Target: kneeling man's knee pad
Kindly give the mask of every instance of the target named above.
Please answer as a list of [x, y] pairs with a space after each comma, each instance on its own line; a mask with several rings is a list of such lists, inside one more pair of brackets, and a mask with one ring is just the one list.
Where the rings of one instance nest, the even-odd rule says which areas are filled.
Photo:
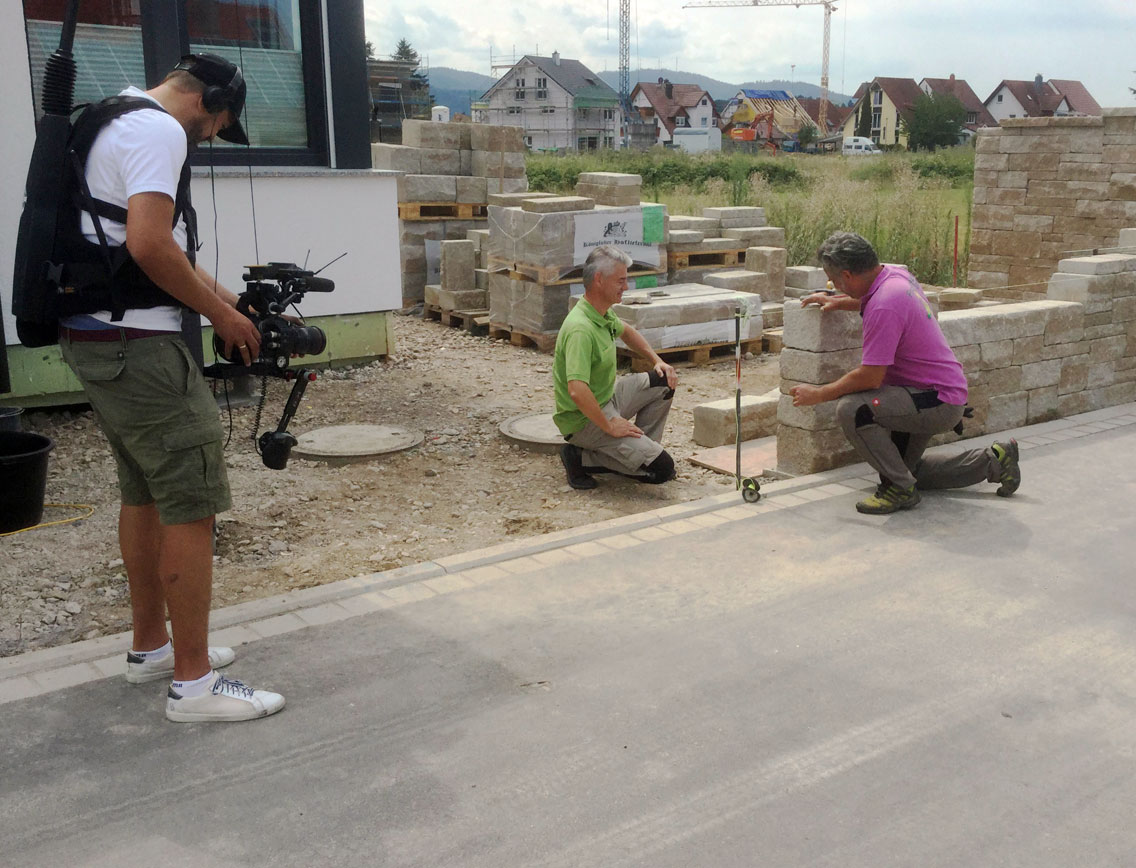
[[655, 485], [667, 482], [675, 477], [675, 465], [672, 457], [664, 450], [650, 463], [644, 466], [646, 473], [645, 481]]
[[[666, 377], [653, 370], [648, 372], [649, 380], [649, 386], [653, 388], [667, 385]], [[665, 401], [671, 399], [675, 393], [674, 389], [668, 389], [664, 396]]]

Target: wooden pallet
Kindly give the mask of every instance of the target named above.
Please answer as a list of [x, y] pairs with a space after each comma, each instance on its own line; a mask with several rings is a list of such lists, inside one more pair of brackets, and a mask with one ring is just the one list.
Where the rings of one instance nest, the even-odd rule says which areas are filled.
[[696, 252], [670, 252], [668, 256], [669, 270], [674, 270], [697, 267], [720, 267], [744, 265], [745, 261], [746, 247], [735, 250]]
[[[527, 265], [490, 256], [487, 263], [489, 272], [506, 274], [513, 279], [534, 282], [546, 286], [574, 284], [582, 282], [582, 265], [565, 270], [561, 267], [543, 267]], [[628, 270], [628, 280], [646, 276], [661, 276], [666, 274], [666, 269], [653, 269], [641, 266], [634, 266]]]
[[398, 209], [399, 219], [405, 221], [467, 220], [482, 220], [487, 219], [487, 205], [475, 203], [415, 203], [398, 203]]
[[490, 338], [507, 339], [513, 346], [532, 347], [543, 353], [552, 353], [555, 347], [558, 332], [550, 332], [536, 333], [514, 329], [505, 325], [489, 323], [488, 332]]
[[437, 321], [446, 326], [463, 329], [477, 336], [485, 335], [488, 331], [488, 309], [458, 311], [444, 309], [431, 305], [423, 305], [423, 318]]
[[[727, 361], [733, 357], [735, 344], [732, 341], [728, 342], [659, 349], [654, 350], [663, 360], [673, 365], [699, 366], [721, 361]], [[617, 353], [620, 358], [630, 359], [632, 372], [643, 372], [651, 370], [651, 365], [649, 360], [623, 347], [617, 347]], [[747, 352], [762, 353], [762, 338], [751, 338], [741, 341], [742, 356]]]

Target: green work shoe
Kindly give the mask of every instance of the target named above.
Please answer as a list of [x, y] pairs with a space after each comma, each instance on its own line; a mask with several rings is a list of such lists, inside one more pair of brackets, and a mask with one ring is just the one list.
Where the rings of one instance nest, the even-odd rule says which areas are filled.
[[1012, 439], [1007, 442], [996, 442], [992, 445], [992, 449], [1001, 467], [1001, 473], [999, 479], [1001, 484], [995, 493], [1000, 496], [1009, 497], [1020, 487], [1021, 477], [1019, 462], [1019, 448], [1016, 440]]
[[921, 499], [919, 493], [915, 487], [905, 489], [890, 483], [881, 483], [874, 494], [856, 504], [857, 511], [864, 514], [877, 515], [883, 515], [906, 509], [911, 509], [918, 505]]

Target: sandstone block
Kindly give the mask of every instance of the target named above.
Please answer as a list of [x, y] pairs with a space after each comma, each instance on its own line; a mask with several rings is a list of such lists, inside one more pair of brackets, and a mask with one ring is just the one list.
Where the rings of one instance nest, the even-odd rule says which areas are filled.
[[397, 197], [399, 202], [411, 203], [418, 202], [435, 202], [439, 203], [456, 201], [456, 180], [453, 175], [421, 174], [408, 174], [397, 178]]
[[998, 341], [987, 342], [980, 345], [981, 369], [986, 370], [1007, 367], [1013, 363], [1014, 341], [1009, 339]]
[[1087, 388], [1089, 363], [1087, 355], [1077, 355], [1062, 360], [1062, 366], [1058, 386], [1058, 392], [1059, 396], [1081, 391]]
[[460, 203], [467, 203], [484, 204], [487, 200], [487, 187], [485, 178], [458, 176], [455, 180], [456, 201]]
[[722, 270], [707, 276], [704, 282], [708, 285], [743, 292], [760, 294], [764, 291], [769, 292], [769, 279], [767, 275], [757, 273], [744, 270]]
[[671, 245], [680, 244], [700, 244], [706, 237], [704, 233], [698, 231], [677, 229], [671, 228], [669, 235], [669, 242]]
[[1095, 340], [1089, 342], [1090, 356], [1090, 363], [1099, 363], [1115, 361], [1125, 355], [1127, 344], [1127, 335], [1112, 336]]
[[488, 243], [490, 233], [488, 229], [475, 229], [466, 231], [466, 240], [473, 242], [475, 249], [480, 251], [486, 248]]
[[488, 298], [486, 290], [473, 288], [460, 290], [449, 290], [440, 287], [437, 292], [437, 306], [443, 310], [450, 311], [458, 311], [481, 310], [486, 308]]
[[489, 271], [485, 268], [479, 267], [475, 269], [475, 288], [481, 290], [488, 290], [489, 281], [488, 279]]
[[783, 314], [784, 306], [782, 302], [763, 302], [762, 307], [763, 325], [766, 330], [773, 329], [781, 329], [783, 326], [784, 318]]
[[[693, 411], [694, 425], [693, 440], [701, 446], [712, 447], [736, 443], [737, 427], [737, 417], [735, 399], [729, 398], [696, 406]], [[741, 395], [741, 436], [743, 441], [774, 435], [776, 427], [779, 393], [775, 390], [761, 396]]]
[[1021, 369], [1021, 389], [1030, 390], [1051, 386], [1056, 387], [1060, 379], [1061, 367], [1061, 360], [1055, 359], [1023, 365]]
[[521, 200], [521, 207], [523, 211], [538, 214], [593, 210], [595, 206], [594, 200], [584, 197], [568, 196], [543, 198]]
[[1125, 201], [1136, 201], [1136, 173], [1118, 173], [1111, 174], [1108, 194], [1110, 199]]
[[726, 219], [753, 218], [763, 218], [765, 213], [763, 208], [747, 206], [733, 206], [729, 207], [711, 207], [703, 208], [702, 217], [719, 220]]
[[[1044, 333], [1044, 341], [1046, 345], [1080, 341], [1084, 332], [1084, 307], [1068, 301], [1063, 306], [1050, 309], [1047, 320]], [[1136, 307], [1133, 314], [1136, 315]]]
[[1002, 395], [991, 399], [987, 417], [986, 429], [988, 433], [995, 433], [1019, 427], [1025, 424], [1028, 416], [1028, 392], [1020, 391], [1010, 394]]
[[422, 174], [441, 175], [452, 175], [456, 176], [460, 174], [460, 152], [455, 149], [420, 148], [419, 153], [422, 169]]
[[746, 250], [745, 266], [747, 270], [767, 273], [771, 275], [784, 275], [787, 267], [787, 251], [784, 247], [762, 246], [753, 246]]
[[472, 290], [475, 285], [474, 270], [476, 266], [476, 254], [473, 242], [466, 240], [455, 240], [441, 242], [441, 288], [447, 290]]
[[836, 413], [837, 401], [832, 401], [808, 407], [794, 407], [792, 397], [787, 394], [780, 394], [777, 412], [777, 424], [812, 432], [824, 431], [838, 428]]
[[420, 153], [418, 149], [404, 146], [380, 143], [371, 143], [372, 168], [380, 170], [387, 170], [400, 171], [412, 174], [422, 174]]
[[1036, 362], [1042, 360], [1042, 353], [1044, 345], [1044, 339], [1042, 335], [1033, 335], [1025, 337], [1012, 340], [1014, 346], [1012, 364], [1019, 366]]
[[767, 219], [763, 216], [761, 217], [731, 218], [721, 218], [720, 223], [722, 229], [733, 228], [750, 228], [763, 227], [767, 226]]
[[851, 463], [856, 460], [854, 451], [839, 428], [811, 431], [779, 424], [777, 434], [778, 471], [796, 476], [807, 475]]
[[528, 190], [528, 182], [527, 177], [499, 179], [495, 177], [487, 178], [487, 195], [506, 194], [513, 194], [522, 193]]
[[1028, 392], [1027, 415], [1027, 424], [1034, 424], [1059, 418], [1058, 401], [1059, 396], [1057, 385], [1032, 390]]
[[[551, 198], [556, 196], [556, 194], [544, 192], [529, 191], [527, 192], [501, 193], [493, 193], [488, 196], [488, 204], [493, 205], [507, 207], [519, 207], [523, 201], [527, 199], [546, 198]], [[486, 179], [488, 185], [495, 179]]]
[[515, 152], [489, 152], [476, 150], [472, 152], [471, 163], [471, 175], [490, 178], [518, 179], [525, 176], [525, 154]]
[[468, 176], [472, 174], [472, 151], [466, 148], [459, 151], [459, 155], [460, 175], [464, 176]]
[[618, 207], [635, 206], [639, 205], [641, 200], [641, 189], [637, 187], [625, 186], [609, 186], [585, 183], [581, 182], [576, 185], [576, 196], [591, 198], [598, 204]]
[[597, 185], [627, 187], [642, 187], [642, 175], [626, 173], [606, 172], [582, 172], [578, 177], [578, 182]]
[[736, 239], [706, 237], [701, 241], [693, 244], [672, 242], [669, 246], [670, 252], [683, 253], [708, 253], [738, 250], [740, 245]]
[[416, 120], [408, 119], [403, 121], [402, 128], [402, 144], [409, 147], [425, 149], [442, 149], [457, 150], [462, 147], [462, 132], [458, 123], [441, 123], [423, 120]]
[[787, 347], [780, 353], [780, 371], [782, 378], [817, 385], [822, 385], [835, 381], [861, 363], [861, 349], [855, 348], [825, 352], [815, 352]]
[[939, 324], [951, 347], [968, 344], [980, 344], [988, 342], [1043, 334], [1047, 316], [1047, 302], [1013, 304], [944, 312], [939, 316]]
[[1068, 274], [1095, 275], [1111, 274], [1136, 270], [1136, 255], [1128, 254], [1102, 254], [1095, 256], [1078, 257], [1059, 260], [1057, 271]]
[[727, 238], [735, 239], [745, 242], [745, 246], [762, 246], [785, 247], [785, 230], [780, 227], [752, 227], [750, 228], [726, 228], [722, 230], [722, 235]]
[[717, 237], [721, 228], [719, 219], [678, 215], [672, 215], [670, 219], [670, 230], [687, 230], [700, 232], [705, 236]]
[[523, 153], [527, 150], [524, 143], [524, 131], [523, 127], [480, 124], [471, 124], [470, 129], [470, 147], [475, 151], [501, 151]]
[[813, 305], [803, 308], [798, 300], [786, 300], [784, 304], [784, 347], [819, 352], [825, 352], [860, 347], [862, 342], [861, 319], [857, 313], [844, 311], [831, 311], [822, 313], [819, 306]]
[[809, 292], [824, 289], [827, 283], [827, 277], [822, 268], [808, 266], [794, 266], [785, 268], [785, 282], [787, 287], [800, 288]]
[[1136, 228], [1124, 228], [1119, 231], [1119, 235], [1118, 246], [1126, 248], [1130, 247], [1136, 249]]

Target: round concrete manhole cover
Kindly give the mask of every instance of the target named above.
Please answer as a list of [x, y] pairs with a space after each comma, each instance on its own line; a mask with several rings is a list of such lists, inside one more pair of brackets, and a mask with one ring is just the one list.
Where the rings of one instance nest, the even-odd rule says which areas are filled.
[[505, 439], [531, 451], [550, 453], [557, 453], [565, 441], [553, 421], [552, 414], [531, 414], [511, 418], [500, 424], [499, 429]]
[[362, 462], [377, 456], [408, 449], [422, 442], [424, 433], [399, 426], [358, 424], [326, 427], [314, 430], [298, 436], [298, 443], [292, 450], [292, 457], [336, 463]]

